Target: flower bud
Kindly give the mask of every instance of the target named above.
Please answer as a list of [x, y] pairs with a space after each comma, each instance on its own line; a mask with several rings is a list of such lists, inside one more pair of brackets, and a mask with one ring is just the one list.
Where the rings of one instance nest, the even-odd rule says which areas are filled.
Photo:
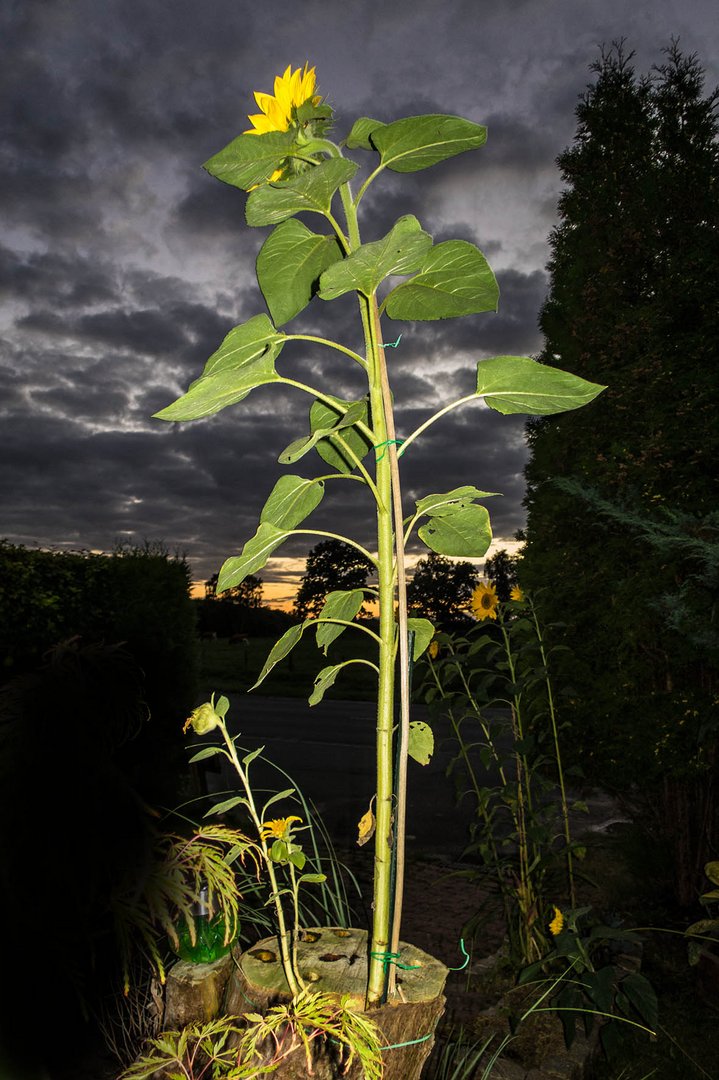
[[203, 735], [208, 733], [218, 726], [221, 718], [216, 711], [212, 703], [207, 702], [194, 709], [183, 728], [183, 733], [187, 731], [190, 726], [197, 735]]

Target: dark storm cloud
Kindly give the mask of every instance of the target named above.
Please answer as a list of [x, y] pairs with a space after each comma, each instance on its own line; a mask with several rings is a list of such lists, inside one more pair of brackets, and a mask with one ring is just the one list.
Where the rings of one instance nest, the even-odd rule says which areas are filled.
[[[383, 174], [362, 203], [363, 239], [376, 240], [403, 214], [414, 213], [437, 242], [457, 237], [476, 243], [499, 265], [500, 313], [434, 323], [385, 323], [386, 340], [403, 339], [388, 355], [400, 433], [409, 433], [439, 405], [473, 390], [476, 360], [497, 353], [534, 354], [542, 347], [535, 321], [547, 288], [544, 239], [552, 223], [560, 180], [552, 162], [573, 137], [575, 107], [600, 43], [626, 33], [644, 71], [673, 34], [711, 63], [717, 51], [712, 5], [699, 0], [679, 11], [670, 1], [627, 9], [622, 0], [577, 5], [564, 0], [517, 0], [485, 11], [471, 0], [441, 5], [432, 0], [332, 5], [323, 0], [252, 5], [226, 0], [158, 0], [150, 5], [128, 0], [7, 4], [0, 16], [5, 57], [0, 69], [2, 127], [1, 176], [5, 232], [0, 248], [1, 342], [0, 465], [1, 534], [30, 543], [109, 548], [121, 538], [158, 538], [189, 553], [197, 576], [207, 576], [255, 530], [258, 513], [282, 469], [275, 460], [287, 443], [307, 430], [308, 395], [276, 387], [258, 389], [241, 405], [197, 424], [170, 425], [150, 418], [194, 379], [231, 327], [266, 309], [251, 270], [267, 230], [244, 227], [244, 195], [204, 173], [201, 163], [246, 128], [254, 88], [271, 91], [274, 73], [309, 59], [338, 111], [337, 138], [363, 113], [383, 120], [432, 111], [463, 114], [489, 127], [487, 146], [420, 174]], [[522, 523], [523, 418], [501, 417], [475, 403], [448, 414], [401, 458], [408, 499], [467, 483], [505, 494], [488, 502], [496, 534], [509, 538]], [[361, 369], [327, 348], [288, 342], [277, 365], [281, 373], [349, 399], [364, 394]], [[355, 301], [348, 297], [328, 305], [317, 299], [285, 331], [317, 334], [363, 348]], [[357, 484], [335, 482], [310, 525], [352, 531], [371, 545], [371, 519], [357, 514]], [[325, 466], [314, 452], [298, 463], [297, 472], [316, 476]], [[313, 539], [296, 538], [286, 552], [302, 555]], [[328, 227], [315, 214], [306, 224], [320, 232]], [[365, 176], [374, 155], [358, 153]]]

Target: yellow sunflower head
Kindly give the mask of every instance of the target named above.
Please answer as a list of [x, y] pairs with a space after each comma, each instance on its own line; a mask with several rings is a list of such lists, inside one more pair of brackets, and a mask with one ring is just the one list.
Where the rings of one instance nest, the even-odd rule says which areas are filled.
[[320, 104], [322, 98], [314, 93], [316, 85], [315, 67], [309, 68], [307, 62], [304, 67], [293, 71], [289, 64], [283, 75], [277, 75], [274, 84], [274, 95], [256, 91], [254, 96], [261, 113], [247, 116], [253, 126], [244, 134], [261, 134], [273, 131], [288, 131], [295, 119], [296, 110], [310, 100], [315, 107]]
[[295, 816], [288, 816], [290, 817], [279, 819], [274, 819], [263, 823], [261, 827], [261, 837], [265, 840], [272, 838], [282, 840], [288, 840], [291, 828], [293, 822], [301, 822], [302, 818]]
[[513, 586], [510, 592], [510, 599], [515, 602], [524, 602], [525, 598], [524, 594], [522, 590], [519, 586]]
[[440, 651], [440, 647], [439, 643], [436, 639], [430, 642], [428, 649], [428, 654], [431, 659], [436, 659]]
[[553, 917], [549, 925], [549, 932], [555, 937], [561, 933], [564, 927], [564, 916], [560, 909], [557, 906], [553, 905]]
[[489, 619], [497, 619], [497, 610], [499, 603], [499, 599], [494, 584], [488, 584], [482, 583], [473, 591], [471, 601], [471, 608], [472, 612], [478, 621]]

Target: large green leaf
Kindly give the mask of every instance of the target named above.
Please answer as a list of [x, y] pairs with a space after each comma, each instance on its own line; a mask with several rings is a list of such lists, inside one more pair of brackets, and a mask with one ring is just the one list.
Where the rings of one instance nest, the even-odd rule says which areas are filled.
[[355, 289], [367, 296], [372, 295], [380, 283], [390, 274], [406, 274], [419, 269], [432, 243], [431, 237], [421, 229], [419, 221], [412, 215], [405, 215], [397, 221], [388, 234], [380, 240], [363, 245], [342, 261], [333, 264], [321, 275], [319, 293], [321, 299], [330, 300]]
[[260, 314], [233, 328], [225, 338], [219, 348], [209, 358], [203, 371], [203, 376], [213, 374], [221, 370], [235, 369], [247, 362], [261, 356], [269, 349], [279, 345], [278, 352], [285, 340], [285, 334], [277, 331], [266, 314]]
[[386, 315], [395, 320], [422, 321], [463, 316], [497, 309], [499, 292], [495, 277], [484, 256], [475, 245], [463, 240], [450, 240], [436, 245], [428, 252], [417, 275], [409, 280], [400, 284], [387, 295], [384, 304]]
[[427, 723], [420, 721], [412, 721], [409, 726], [409, 738], [407, 750], [409, 755], [421, 765], [428, 765], [434, 750], [434, 738], [432, 730]]
[[492, 536], [488, 511], [482, 506], [472, 503], [459, 507], [454, 513], [430, 518], [418, 531], [418, 535], [429, 548], [439, 554], [458, 557], [482, 557], [490, 546]]
[[333, 196], [341, 185], [351, 179], [358, 167], [356, 163], [344, 158], [330, 158], [291, 179], [263, 185], [251, 193], [246, 202], [246, 219], [249, 226], [259, 226], [275, 224], [302, 211], [319, 213], [325, 215], [330, 211]]
[[426, 496], [416, 502], [416, 511], [418, 515], [443, 516], [454, 513], [459, 505], [466, 505], [476, 500], [493, 496], [497, 493], [483, 491], [471, 485], [465, 485], [444, 494], [434, 494]]
[[281, 380], [274, 367], [274, 358], [276, 354], [273, 349], [258, 359], [249, 361], [240, 368], [224, 371], [208, 376], [203, 376], [191, 384], [187, 392], [169, 406], [154, 415], [158, 418], [175, 421], [186, 421], [198, 419], [215, 413], [226, 407], [241, 401], [256, 387]]
[[[366, 400], [352, 403], [335, 398], [338, 405], [344, 408], [350, 405], [362, 405], [353, 426], [341, 428], [341, 436], [344, 444], [359, 460], [363, 459], [372, 448], [372, 442], [355, 426], [357, 422], [369, 424], [369, 407]], [[338, 439], [326, 434], [316, 442], [317, 454], [338, 472], [349, 474], [356, 468], [355, 464]], [[310, 408], [310, 426], [313, 433], [322, 430], [333, 431], [341, 411], [333, 409], [323, 401], [316, 400]]]
[[256, 386], [281, 380], [274, 367], [274, 362], [283, 347], [285, 335], [276, 331], [267, 315], [258, 315], [230, 331], [219, 348], [207, 361], [202, 375], [190, 385], [187, 392], [173, 403], [154, 415], [159, 419], [180, 421], [196, 419], [216, 412], [243, 399]]
[[231, 557], [225, 561], [220, 571], [217, 586], [218, 593], [240, 584], [248, 575], [253, 574], [264, 567], [274, 550], [280, 546], [292, 531], [288, 529], [281, 529], [267, 522], [259, 524], [257, 532], [244, 546], [240, 555]]
[[256, 266], [258, 281], [273, 320], [276, 326], [282, 325], [294, 317], [305, 308], [316, 291], [321, 273], [336, 261], [342, 258], [342, 250], [335, 236], [331, 235], [324, 236], [314, 233], [298, 220], [292, 219], [278, 225], [264, 243], [257, 257]]
[[487, 135], [486, 128], [460, 117], [441, 114], [427, 114], [399, 120], [372, 131], [371, 141], [380, 154], [382, 164], [394, 171], [405, 173], [421, 170], [463, 152], [481, 147], [485, 143]]
[[293, 529], [308, 517], [322, 500], [324, 493], [324, 483], [310, 480], [294, 475], [288, 474], [280, 477], [267, 500], [260, 515], [260, 523], [268, 523], [280, 529]]
[[352, 622], [361, 609], [364, 599], [364, 592], [360, 589], [347, 591], [343, 590], [328, 593], [323, 606], [318, 617], [319, 621], [316, 634], [317, 646], [323, 650], [326, 656], [329, 645], [347, 628], [343, 625], [322, 620], [338, 619], [348, 622]]
[[607, 387], [592, 383], [563, 370], [542, 364], [529, 358], [512, 356], [499, 356], [478, 362], [476, 395], [483, 396], [488, 406], [503, 414], [525, 413], [532, 415], [549, 415], [581, 407], [591, 401]]
[[407, 623], [408, 631], [414, 631], [413, 654], [413, 660], [416, 661], [421, 657], [434, 636], [435, 629], [432, 623], [426, 618], [408, 618]]
[[290, 652], [299, 641], [306, 625], [302, 623], [290, 627], [274, 645], [271, 650], [255, 683], [250, 689], [254, 689], [261, 684], [272, 669], [278, 663]]
[[354, 124], [350, 132], [345, 141], [345, 145], [350, 149], [360, 148], [367, 150], [373, 150], [376, 148], [370, 138], [372, 132], [386, 126], [383, 122], [367, 117], [360, 117]]
[[203, 167], [212, 175], [224, 182], [244, 190], [265, 182], [290, 154], [294, 141], [294, 135], [290, 132], [269, 132], [259, 135], [243, 134], [236, 138], [222, 150], [206, 161]]
[[292, 464], [301, 458], [318, 443], [332, 432], [342, 433], [346, 430], [350, 430], [366, 413], [366, 403], [362, 401], [348, 403], [348, 408], [344, 412], [327, 408], [325, 424], [318, 424], [310, 411], [311, 435], [298, 438], [288, 445], [278, 458], [279, 462], [283, 464]]

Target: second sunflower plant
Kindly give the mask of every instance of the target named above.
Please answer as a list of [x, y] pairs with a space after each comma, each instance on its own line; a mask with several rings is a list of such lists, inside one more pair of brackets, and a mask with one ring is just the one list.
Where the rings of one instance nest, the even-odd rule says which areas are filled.
[[[412, 174], [484, 145], [487, 129], [472, 121], [443, 113], [414, 116], [387, 123], [368, 117], [358, 118], [341, 141], [330, 140], [334, 112], [317, 92], [314, 68], [303, 67], [277, 77], [273, 94], [255, 94], [260, 113], [250, 117], [252, 126], [204, 164], [210, 175], [246, 193], [246, 224], [271, 229], [256, 258], [257, 278], [267, 309], [232, 329], [185, 393], [156, 415], [163, 420], [184, 422], [203, 418], [245, 401], [255, 388], [273, 383], [308, 397], [308, 426], [281, 451], [278, 461], [293, 468], [279, 479], [265, 502], [256, 533], [221, 567], [218, 594], [262, 569], [286, 539], [300, 535], [338, 538], [356, 547], [376, 568], [377, 585], [370, 590], [380, 612], [377, 631], [357, 619], [366, 596], [363, 588], [329, 593], [320, 615], [291, 628], [274, 646], [255, 685], [312, 629], [323, 652], [345, 631], [370, 635], [377, 649], [375, 662], [359, 658], [325, 667], [318, 675], [309, 701], [316, 704], [349, 663], [370, 663], [378, 678], [377, 693], [373, 920], [366, 1004], [372, 1007], [394, 991], [391, 955], [398, 953], [402, 898], [406, 765], [416, 732], [425, 751], [427, 732], [409, 722], [409, 639], [416, 660], [427, 648], [435, 632], [429, 620], [407, 618], [404, 551], [410, 540], [448, 557], [483, 557], [492, 538], [485, 500], [495, 493], [467, 485], [446, 492], [426, 494], [408, 506], [401, 490], [399, 460], [433, 423], [455, 408], [479, 400], [501, 414], [550, 415], [589, 403], [603, 387], [525, 357], [499, 356], [478, 360], [475, 378], [461, 398], [441, 404], [413, 430], [397, 436], [390, 370], [382, 340], [408, 332], [407, 324], [496, 311], [499, 293], [495, 277], [480, 249], [463, 239], [435, 243], [414, 215], [403, 215], [381, 239], [362, 242], [359, 213], [369, 188], [386, 172]], [[326, 303], [346, 294], [356, 295], [358, 331], [343, 341], [286, 328], [315, 297]], [[357, 515], [357, 536], [346, 536], [304, 525], [331, 487], [348, 483], [361, 485], [366, 497], [366, 516]], [[348, 400], [322, 380], [302, 381], [285, 362], [299, 349], [304, 356], [331, 351], [363, 376], [366, 392]], [[306, 455], [318, 455], [327, 468], [303, 477], [293, 470]], [[399, 683], [400, 715], [395, 716], [395, 681]], [[401, 324], [393, 331], [383, 330], [382, 318]], [[397, 740], [399, 748], [397, 773], [392, 772]], [[309, 215], [315, 230], [297, 216]]]

